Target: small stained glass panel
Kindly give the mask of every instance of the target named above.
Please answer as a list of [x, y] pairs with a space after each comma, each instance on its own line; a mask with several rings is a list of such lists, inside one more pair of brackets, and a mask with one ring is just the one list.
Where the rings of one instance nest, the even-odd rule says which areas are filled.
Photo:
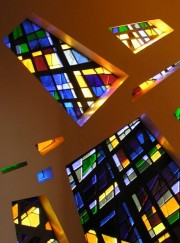
[[124, 44], [134, 53], [137, 53], [153, 43], [161, 38], [165, 36], [173, 31], [173, 29], [161, 20], [160, 19], [156, 19], [154, 20], [150, 20], [142, 22], [112, 27], [108, 29]]

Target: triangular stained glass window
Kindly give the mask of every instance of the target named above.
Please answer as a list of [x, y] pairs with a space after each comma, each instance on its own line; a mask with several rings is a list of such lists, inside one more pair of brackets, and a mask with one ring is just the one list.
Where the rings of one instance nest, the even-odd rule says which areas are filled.
[[7, 36], [4, 38], [4, 42], [8, 48], [10, 48], [17, 56], [20, 61], [25, 65], [28, 70], [36, 76], [44, 87], [66, 110], [71, 117], [81, 126], [87, 121], [90, 117], [124, 81], [127, 76], [126, 74], [122, 72], [122, 76], [118, 77], [106, 69], [90, 59], [66, 43], [59, 39], [28, 19], [26, 19]]
[[138, 98], [146, 93], [165, 79], [170, 75], [180, 68], [180, 61], [179, 61], [174, 64], [170, 66], [164, 70], [154, 76], [148, 80], [140, 84], [140, 85], [133, 89], [132, 94], [132, 98], [134, 101], [137, 97]]
[[110, 27], [109, 30], [120, 40], [134, 53], [136, 53], [140, 51], [155, 42], [173, 31], [173, 29], [166, 24], [161, 20], [159, 19], [154, 19], [156, 20], [152, 20], [135, 23], [124, 25], [116, 26], [114, 27]]
[[[48, 214], [54, 214], [54, 213], [51, 208], [51, 206], [48, 206], [49, 213], [48, 211], [47, 213], [47, 208], [43, 205], [44, 201], [41, 200], [41, 197], [34, 197], [32, 198], [23, 199], [16, 201], [12, 202], [12, 215], [16, 230], [17, 242], [59, 242], [66, 237], [62, 229], [50, 218]], [[62, 232], [61, 233], [61, 237], [63, 238], [60, 238], [56, 231]], [[47, 200], [46, 196], [44, 200]], [[35, 241], [35, 239], [37, 240], [39, 241]]]

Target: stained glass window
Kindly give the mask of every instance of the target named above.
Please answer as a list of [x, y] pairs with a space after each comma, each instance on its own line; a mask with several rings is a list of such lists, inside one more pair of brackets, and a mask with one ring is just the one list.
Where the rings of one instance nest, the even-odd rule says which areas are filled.
[[88, 242], [106, 242], [104, 236], [108, 236], [108, 242], [129, 242], [134, 243], [145, 242], [177, 242], [180, 238], [178, 232], [178, 228], [180, 217], [180, 209], [179, 205], [180, 195], [180, 169], [139, 118], [138, 118], [99, 144], [70, 164], [66, 168], [72, 190], [82, 226]]
[[21, 200], [15, 201], [12, 204], [12, 213], [15, 226], [16, 230], [17, 240], [17, 242], [41, 242], [48, 243], [52, 242], [56, 243], [58, 242], [56, 236], [54, 232], [51, 224], [48, 218], [38, 197], [33, 197], [35, 198], [29, 198]]
[[83, 125], [89, 118], [122, 83], [128, 76], [122, 72], [122, 76], [118, 77], [106, 69], [90, 59], [66, 43], [51, 34], [30, 20], [26, 19], [17, 27], [4, 39], [4, 43], [15, 53], [20, 61], [24, 64], [27, 69], [37, 77], [45, 89], [50, 93], [53, 98], [63, 106], [68, 113], [79, 125]]
[[138, 87], [134, 88], [132, 92], [133, 100], [139, 97], [144, 94], [150, 90], [165, 79], [166, 78], [178, 69], [180, 68], [180, 61], [179, 61], [174, 64], [170, 66], [153, 77], [139, 85]]
[[155, 19], [157, 20], [152, 20], [141, 22], [124, 25], [117, 26], [109, 28], [110, 31], [124, 44], [134, 53], [136, 53], [140, 51], [153, 43], [173, 31], [173, 29], [159, 19]]

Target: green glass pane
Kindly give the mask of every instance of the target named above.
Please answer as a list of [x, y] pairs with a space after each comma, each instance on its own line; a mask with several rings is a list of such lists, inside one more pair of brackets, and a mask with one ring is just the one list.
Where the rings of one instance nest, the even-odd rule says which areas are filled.
[[19, 26], [13, 30], [13, 35], [14, 39], [16, 39], [22, 36], [23, 35], [21, 26]]
[[22, 163], [15, 164], [8, 166], [2, 168], [1, 170], [3, 174], [7, 173], [14, 170], [18, 169], [27, 165], [27, 162], [20, 162]]
[[96, 206], [92, 208], [92, 213], [95, 214], [97, 213], [97, 204]]
[[38, 37], [38, 38], [42, 38], [46, 37], [46, 34], [44, 30], [39, 30], [41, 31], [37, 31], [36, 33]]
[[180, 120], [180, 108], [177, 108], [177, 109], [174, 114], [176, 119], [179, 120]]
[[155, 146], [149, 153], [150, 157], [151, 156], [157, 151], [157, 148]]
[[93, 154], [83, 161], [83, 164], [82, 169], [83, 175], [86, 173], [96, 160], [96, 154], [95, 153]]
[[26, 43], [24, 43], [20, 45], [21, 53], [24, 53], [29, 52], [29, 51], [28, 47]]
[[136, 163], [136, 167], [138, 168], [142, 166], [144, 164], [144, 160], [142, 158], [140, 161]]
[[172, 224], [180, 218], [180, 211], [175, 212], [173, 215], [172, 215], [168, 217], [168, 220], [169, 224]]
[[36, 40], [37, 38], [36, 34], [34, 33], [31, 34], [27, 36], [28, 41]]
[[83, 224], [89, 220], [89, 216], [88, 216], [87, 212], [83, 212], [81, 217], [80, 218], [81, 223]]
[[54, 91], [54, 95], [53, 95], [55, 99], [56, 100], [60, 100], [60, 99], [59, 95], [57, 91]]
[[119, 26], [119, 32], [125, 32], [129, 30], [129, 28], [125, 25], [123, 26]]
[[149, 24], [146, 22], [142, 22], [138, 24], [141, 26], [139, 27], [144, 28], [149, 27]]

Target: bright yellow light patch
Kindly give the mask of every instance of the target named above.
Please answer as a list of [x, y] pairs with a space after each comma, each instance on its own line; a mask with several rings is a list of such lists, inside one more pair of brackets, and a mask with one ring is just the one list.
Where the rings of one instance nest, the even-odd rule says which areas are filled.
[[64, 142], [64, 138], [62, 137], [57, 137], [59, 138], [52, 139], [39, 143], [36, 145], [41, 155], [44, 155], [57, 147]]

